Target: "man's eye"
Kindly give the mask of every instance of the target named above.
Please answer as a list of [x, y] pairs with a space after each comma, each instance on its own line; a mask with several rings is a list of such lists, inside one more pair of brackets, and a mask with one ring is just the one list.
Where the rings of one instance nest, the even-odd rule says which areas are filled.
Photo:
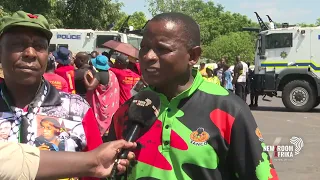
[[21, 42], [13, 42], [12, 41], [11, 46], [16, 47], [22, 47], [24, 44]]
[[37, 50], [42, 50], [47, 49], [47, 46], [43, 44], [34, 44], [33, 47]]

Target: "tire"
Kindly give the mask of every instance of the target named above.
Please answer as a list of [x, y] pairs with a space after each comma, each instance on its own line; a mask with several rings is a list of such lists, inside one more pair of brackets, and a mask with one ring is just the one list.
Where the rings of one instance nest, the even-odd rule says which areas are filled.
[[315, 108], [320, 105], [320, 99], [318, 98], [314, 106], [314, 108]]
[[312, 84], [307, 81], [303, 80], [295, 80], [290, 82], [285, 85], [282, 94], [282, 100], [285, 107], [293, 111], [301, 112], [305, 112], [309, 111], [313, 109], [317, 101], [317, 96], [316, 91]]

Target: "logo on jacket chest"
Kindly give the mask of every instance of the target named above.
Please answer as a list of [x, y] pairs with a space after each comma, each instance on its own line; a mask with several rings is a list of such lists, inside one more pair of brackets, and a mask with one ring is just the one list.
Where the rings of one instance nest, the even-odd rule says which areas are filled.
[[208, 144], [207, 140], [208, 141], [210, 137], [210, 135], [203, 129], [205, 128], [200, 127], [195, 131], [193, 131], [190, 135], [190, 143], [191, 143], [197, 146], [203, 146]]

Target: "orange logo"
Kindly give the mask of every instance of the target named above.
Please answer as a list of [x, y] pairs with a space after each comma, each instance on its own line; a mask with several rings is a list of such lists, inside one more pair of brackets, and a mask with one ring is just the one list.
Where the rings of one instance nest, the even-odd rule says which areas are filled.
[[191, 143], [197, 146], [202, 146], [207, 145], [207, 141], [210, 137], [210, 135], [204, 130], [205, 129], [200, 127], [195, 131], [193, 131], [190, 135], [190, 137]]
[[257, 136], [259, 139], [259, 141], [263, 141], [262, 133], [261, 132], [259, 128], [256, 128], [255, 132]]

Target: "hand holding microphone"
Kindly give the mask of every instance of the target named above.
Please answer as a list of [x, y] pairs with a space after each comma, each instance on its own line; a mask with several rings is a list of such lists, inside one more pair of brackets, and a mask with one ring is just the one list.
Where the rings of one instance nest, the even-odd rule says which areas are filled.
[[[159, 114], [160, 106], [160, 99], [158, 95], [154, 92], [152, 91], [140, 91], [133, 99], [133, 100], [129, 107], [128, 114], [128, 128], [126, 131], [125, 140], [129, 142], [135, 142], [141, 134], [141, 132], [145, 132], [150, 129], [156, 120]], [[115, 179], [115, 177], [117, 173], [117, 168], [116, 168], [119, 161], [119, 159], [127, 159], [128, 154], [130, 150], [122, 150], [119, 155], [117, 160], [116, 161], [111, 174], [111, 179]]]

